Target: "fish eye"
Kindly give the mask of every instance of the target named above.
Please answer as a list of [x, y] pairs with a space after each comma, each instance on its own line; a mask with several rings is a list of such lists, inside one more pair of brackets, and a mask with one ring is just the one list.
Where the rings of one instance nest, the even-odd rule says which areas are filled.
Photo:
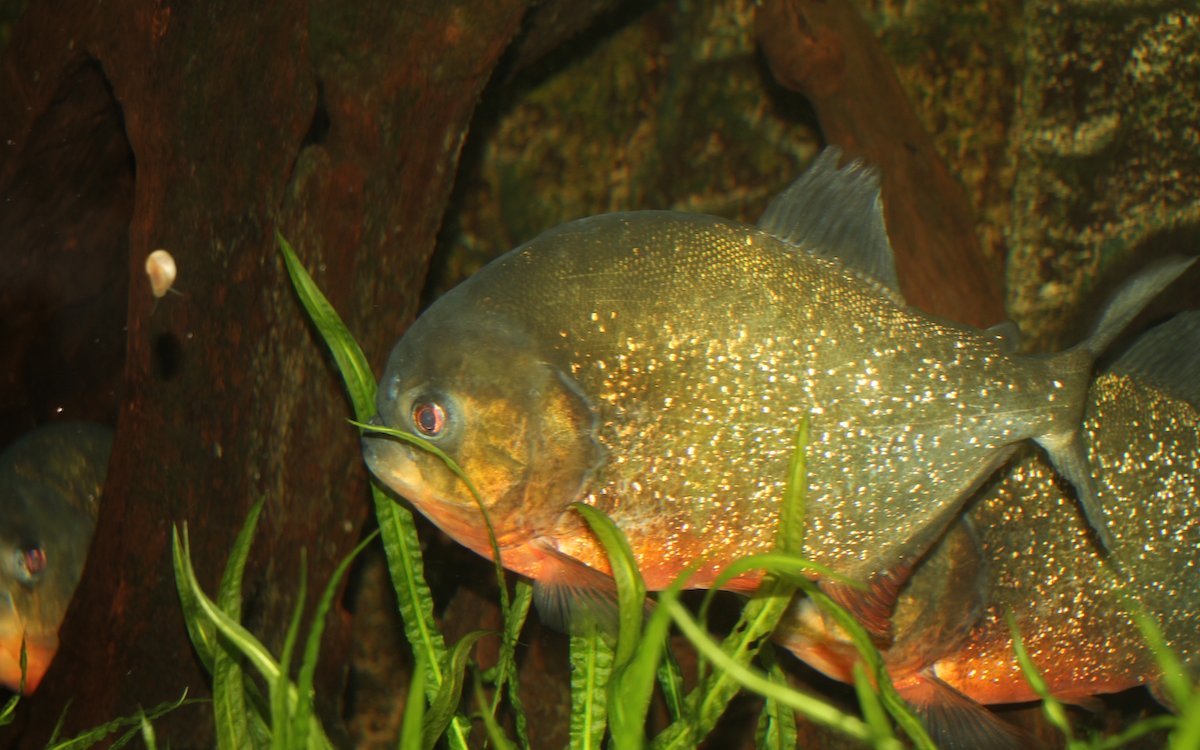
[[26, 585], [32, 585], [38, 581], [47, 564], [47, 557], [45, 552], [40, 546], [35, 545], [19, 549], [14, 552], [14, 561], [18, 579]]
[[448, 417], [446, 410], [440, 403], [427, 397], [417, 398], [413, 405], [411, 415], [413, 425], [417, 432], [428, 438], [437, 438], [442, 434], [447, 424]]

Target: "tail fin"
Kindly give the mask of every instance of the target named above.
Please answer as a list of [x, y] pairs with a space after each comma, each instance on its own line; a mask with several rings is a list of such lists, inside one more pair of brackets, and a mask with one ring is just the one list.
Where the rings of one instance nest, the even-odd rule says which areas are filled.
[[1164, 260], [1138, 273], [1127, 283], [1122, 286], [1106, 307], [1092, 334], [1077, 347], [1089, 353], [1093, 359], [1100, 355], [1125, 328], [1145, 307], [1148, 303], [1173, 282], [1196, 261], [1195, 257], [1177, 257]]
[[[1091, 336], [1073, 349], [1071, 353], [1084, 355], [1088, 361], [1094, 361], [1151, 300], [1174, 281], [1195, 262], [1196, 258], [1173, 257], [1152, 266], [1136, 275], [1121, 288], [1105, 309]], [[1112, 549], [1112, 537], [1102, 514], [1085, 447], [1076, 424], [1070, 431], [1042, 436], [1036, 440], [1046, 451], [1057, 470], [1073, 485], [1086, 518], [1104, 549]]]

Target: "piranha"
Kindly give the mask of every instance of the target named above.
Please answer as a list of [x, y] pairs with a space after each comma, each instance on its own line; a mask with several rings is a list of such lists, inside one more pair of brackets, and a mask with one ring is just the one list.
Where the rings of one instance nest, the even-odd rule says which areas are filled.
[[58, 629], [81, 576], [94, 529], [112, 445], [112, 430], [90, 423], [62, 422], [46, 425], [20, 438], [0, 455], [0, 683], [16, 691], [21, 685], [20, 657], [23, 639], [27, 657], [25, 692], [35, 691], [58, 647]]
[[[917, 568], [901, 593], [894, 615], [895, 641], [882, 655], [898, 691], [918, 709], [939, 744], [946, 747], [1022, 747], [1027, 741], [978, 705], [1037, 700], [1018, 664], [1006, 615], [1011, 615], [1025, 645], [1053, 695], [1065, 701], [1085, 702], [1088, 697], [1146, 684], [1162, 702], [1161, 669], [1133, 615], [1139, 610], [1152, 618], [1194, 679], [1200, 672], [1200, 571], [1196, 557], [1200, 542], [1200, 311], [1179, 316], [1145, 334], [1091, 385], [1082, 432], [1096, 473], [1098, 502], [1112, 538], [1107, 556], [1092, 543], [1089, 525], [1043, 456], [1028, 450], [981, 492], [959, 523]], [[844, 635], [807, 600], [796, 600], [776, 637], [801, 658], [835, 678], [849, 681], [855, 656]]]
[[[894, 593], [913, 565], [958, 513], [967, 497], [1027, 438], [1038, 441], [1072, 482], [1101, 539], [1107, 539], [1077, 435], [1093, 359], [1151, 297], [1184, 270], [1183, 262], [1156, 267], [1135, 278], [1112, 301], [1089, 340], [1056, 356], [1016, 356], [1004, 335], [942, 321], [907, 306], [899, 290], [875, 173], [857, 163], [838, 169], [839, 152], [828, 148], [767, 210], [756, 227], [706, 215], [667, 211], [615, 213], [576, 220], [549, 230], [494, 261], [429, 307], [395, 345], [378, 388], [376, 422], [427, 439], [452, 458], [473, 482], [490, 519], [504, 566], [533, 579], [542, 619], [569, 626], [578, 602], [585, 613], [612, 591], [606, 554], [570, 504], [584, 502], [606, 513], [626, 535], [649, 590], [662, 589], [688, 564], [700, 562], [687, 585], [704, 588], [729, 561], [772, 546], [796, 428], [807, 415], [818, 452], [810, 458], [805, 555], [869, 586], [867, 592], [827, 580], [820, 583], [886, 639]], [[376, 476], [459, 542], [486, 557], [493, 555], [479, 506], [455, 473], [430, 452], [377, 433], [364, 437], [365, 460]], [[753, 590], [761, 577], [750, 573], [727, 584], [733, 590]]]

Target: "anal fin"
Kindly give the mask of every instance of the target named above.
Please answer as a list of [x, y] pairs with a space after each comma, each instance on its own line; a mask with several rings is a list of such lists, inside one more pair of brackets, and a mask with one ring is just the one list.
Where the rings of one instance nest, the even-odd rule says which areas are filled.
[[541, 575], [534, 581], [534, 600], [541, 622], [551, 628], [569, 634], [583, 634], [594, 627], [615, 637], [618, 627], [618, 609], [616, 585], [611, 577], [545, 544], [538, 544], [538, 552], [545, 557]]
[[1084, 515], [1104, 550], [1110, 552], [1113, 548], [1114, 538], [1105, 520], [1092, 474], [1091, 467], [1079, 430], [1064, 434], [1051, 435], [1037, 438], [1037, 442], [1045, 449], [1054, 466], [1072, 485]]
[[1036, 738], [1018, 728], [1003, 721], [983, 706], [961, 694], [929, 672], [924, 672], [896, 685], [897, 691], [914, 709], [937, 747], [943, 750], [1026, 750], [1043, 746]]

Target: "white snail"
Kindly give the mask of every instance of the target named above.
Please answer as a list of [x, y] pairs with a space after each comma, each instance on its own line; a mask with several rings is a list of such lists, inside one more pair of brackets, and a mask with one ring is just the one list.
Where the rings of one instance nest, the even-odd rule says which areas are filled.
[[176, 264], [172, 255], [166, 249], [158, 249], [149, 254], [146, 260], [145, 269], [150, 282], [152, 292], [155, 298], [160, 299], [169, 292], [176, 278], [177, 272]]

